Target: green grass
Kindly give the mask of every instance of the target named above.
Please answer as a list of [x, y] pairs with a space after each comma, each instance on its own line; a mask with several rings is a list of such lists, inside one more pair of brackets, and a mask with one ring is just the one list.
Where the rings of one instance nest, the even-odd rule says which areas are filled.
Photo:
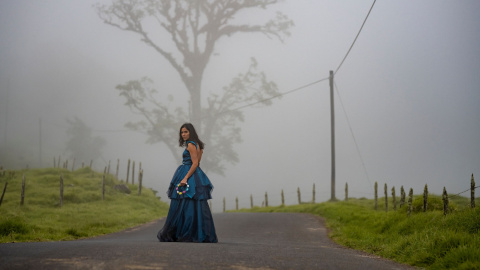
[[[7, 172], [4, 176], [0, 174], [0, 197], [6, 181], [8, 182], [7, 190], [0, 208], [0, 243], [13, 242], [40, 241], [72, 240], [100, 235], [119, 231], [154, 220], [166, 215], [169, 206], [154, 195], [156, 192], [148, 188], [142, 187], [142, 195], [138, 196], [138, 185], [128, 185], [132, 193], [125, 194], [115, 190], [113, 186], [121, 183], [111, 175], [107, 175], [105, 182], [106, 186], [105, 199], [102, 200], [102, 174], [96, 173], [87, 168], [80, 169], [73, 172], [63, 169], [49, 168], [51, 169], [40, 169], [16, 171], [14, 176]], [[23, 174], [26, 179], [26, 188], [24, 206], [20, 205], [21, 197], [21, 185]], [[60, 175], [63, 175], [64, 183], [64, 192], [63, 207], [60, 206]]]
[[[347, 202], [326, 202], [318, 204], [309, 204], [247, 209], [242, 209], [243, 212], [293, 212], [310, 213], [324, 217], [330, 230], [330, 237], [339, 244], [352, 248], [362, 250], [380, 256], [411, 265], [428, 269], [480, 269], [480, 240], [479, 236], [480, 224], [480, 210], [467, 208], [469, 199], [458, 197], [450, 202], [452, 212], [446, 216], [443, 215], [443, 209], [440, 205], [441, 197], [430, 194], [428, 212], [423, 212], [422, 208], [423, 198], [416, 196], [413, 203], [414, 212], [408, 218], [405, 206], [395, 212], [391, 208], [393, 202], [389, 201], [390, 211], [386, 212], [384, 204], [379, 198], [378, 210], [374, 210], [374, 201], [365, 199], [351, 199]], [[475, 205], [480, 206], [478, 198]]]

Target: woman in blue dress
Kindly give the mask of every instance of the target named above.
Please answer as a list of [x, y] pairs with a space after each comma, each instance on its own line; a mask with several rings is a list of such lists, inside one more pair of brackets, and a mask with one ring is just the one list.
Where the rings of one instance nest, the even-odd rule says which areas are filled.
[[218, 242], [211, 212], [207, 200], [211, 199], [211, 194], [213, 186], [207, 176], [199, 167], [203, 152], [204, 144], [199, 138], [192, 124], [186, 123], [181, 126], [179, 134], [179, 143], [180, 147], [187, 147], [183, 153], [183, 161], [174, 174], [169, 187], [167, 194], [171, 201], [169, 211], [163, 228], [158, 232], [157, 237], [161, 242], [203, 242], [214, 243]]

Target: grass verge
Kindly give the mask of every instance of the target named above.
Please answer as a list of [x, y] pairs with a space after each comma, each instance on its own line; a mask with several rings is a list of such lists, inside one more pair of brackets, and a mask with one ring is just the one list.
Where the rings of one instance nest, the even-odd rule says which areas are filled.
[[[42, 241], [71, 240], [95, 236], [115, 232], [151, 221], [166, 215], [169, 206], [154, 195], [156, 192], [148, 188], [142, 187], [142, 194], [138, 196], [138, 186], [127, 184], [132, 193], [126, 194], [112, 188], [117, 184], [123, 184], [111, 175], [107, 176], [105, 181], [106, 189], [104, 201], [102, 197], [102, 174], [94, 172], [88, 168], [79, 169], [73, 172], [63, 169], [50, 168], [9, 172], [4, 176], [0, 176], [0, 192], [2, 192], [6, 181], [8, 182], [7, 190], [0, 208], [0, 243], [15, 242]], [[22, 178], [25, 174], [26, 182], [24, 205], [20, 205]], [[60, 175], [63, 175], [64, 183], [64, 193], [63, 206], [60, 206]]]
[[453, 211], [444, 217], [443, 211], [438, 210], [438, 202], [442, 200], [437, 196], [430, 196], [431, 204], [425, 213], [420, 206], [424, 198], [416, 197], [413, 203], [414, 211], [408, 218], [405, 205], [396, 211], [384, 211], [384, 205], [379, 204], [378, 210], [374, 210], [374, 201], [365, 199], [351, 199], [347, 202], [327, 202], [316, 204], [303, 204], [299, 205], [246, 209], [239, 210], [245, 212], [293, 212], [310, 213], [324, 217], [330, 230], [330, 237], [339, 244], [411, 265], [428, 269], [480, 269], [480, 239], [478, 234], [480, 229], [480, 210], [464, 207], [467, 203], [467, 199], [458, 198], [450, 204]]

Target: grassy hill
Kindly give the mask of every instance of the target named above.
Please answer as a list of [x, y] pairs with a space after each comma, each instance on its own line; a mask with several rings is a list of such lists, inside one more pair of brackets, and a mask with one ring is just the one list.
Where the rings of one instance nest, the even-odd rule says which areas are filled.
[[[72, 172], [65, 169], [51, 168], [47, 169], [36, 169], [16, 171], [7, 171], [4, 176], [0, 170], [0, 197], [6, 182], [8, 182], [7, 189], [0, 208], [0, 243], [13, 242], [65, 240], [71, 240], [115, 232], [141, 224], [166, 216], [168, 205], [155, 196], [156, 191], [143, 187], [141, 195], [138, 195], [138, 185], [127, 184], [132, 193], [127, 194], [112, 188], [118, 184], [124, 184], [111, 175], [107, 175], [105, 181], [105, 198], [102, 200], [102, 182], [103, 174], [94, 172], [89, 168], [83, 168]], [[26, 183], [24, 205], [20, 205], [21, 199], [22, 176], [25, 175]], [[60, 175], [63, 175], [64, 194], [63, 205], [60, 206]]]
[[[425, 213], [422, 209], [423, 197], [415, 196], [413, 203], [413, 212], [409, 218], [405, 205], [396, 211], [392, 211], [392, 201], [389, 202], [390, 210], [386, 213], [383, 198], [379, 200], [378, 210], [374, 210], [374, 201], [366, 199], [351, 199], [347, 202], [327, 202], [316, 204], [303, 204], [299, 205], [244, 209], [240, 210], [246, 212], [293, 212], [310, 213], [324, 217], [330, 230], [330, 237], [338, 243], [348, 247], [361, 250], [400, 262], [428, 269], [480, 269], [480, 210], [467, 208], [469, 199], [458, 197], [450, 202], [452, 212], [444, 217], [441, 197], [430, 195], [429, 200], [429, 207]], [[478, 198], [475, 204], [480, 207]]]

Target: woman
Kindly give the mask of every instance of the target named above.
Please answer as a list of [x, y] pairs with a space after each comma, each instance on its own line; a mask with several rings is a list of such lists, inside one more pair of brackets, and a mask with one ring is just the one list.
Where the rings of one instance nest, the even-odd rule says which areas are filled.
[[207, 200], [211, 198], [211, 194], [213, 186], [207, 176], [199, 167], [203, 152], [204, 144], [199, 138], [192, 124], [186, 123], [181, 126], [179, 134], [179, 143], [180, 147], [187, 147], [183, 153], [183, 164], [178, 167], [171, 181], [167, 194], [171, 201], [167, 218], [163, 228], [158, 232], [157, 237], [161, 242], [204, 242], [217, 243], [217, 238], [213, 220]]

